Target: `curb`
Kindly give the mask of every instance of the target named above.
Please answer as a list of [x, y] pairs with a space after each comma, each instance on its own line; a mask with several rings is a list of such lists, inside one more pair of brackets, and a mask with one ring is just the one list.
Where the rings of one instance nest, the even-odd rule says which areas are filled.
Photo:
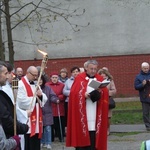
[[140, 101], [140, 98], [138, 97], [130, 97], [126, 98], [114, 98], [115, 102], [125, 102], [136, 101]]
[[126, 124], [128, 125], [110, 125], [110, 131], [114, 133], [118, 133], [131, 132], [148, 132], [146, 129], [144, 124], [138, 124], [130, 125]]

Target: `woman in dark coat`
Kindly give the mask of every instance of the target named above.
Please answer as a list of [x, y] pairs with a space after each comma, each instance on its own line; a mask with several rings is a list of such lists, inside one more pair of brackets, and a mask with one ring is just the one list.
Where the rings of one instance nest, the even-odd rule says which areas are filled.
[[59, 102], [58, 98], [51, 88], [49, 86], [45, 85], [46, 81], [45, 77], [42, 74], [41, 78], [40, 85], [43, 92], [44, 93], [45, 93], [48, 99], [43, 108], [42, 107], [43, 121], [43, 133], [41, 141], [41, 146], [46, 147], [48, 148], [46, 149], [51, 149], [51, 126], [53, 123], [53, 116], [51, 102], [57, 103], [58, 100]]

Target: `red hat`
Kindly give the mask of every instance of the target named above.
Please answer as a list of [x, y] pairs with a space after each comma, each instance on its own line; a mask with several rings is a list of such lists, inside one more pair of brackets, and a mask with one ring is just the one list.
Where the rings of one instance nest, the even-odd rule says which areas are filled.
[[54, 76], [52, 75], [57, 75], [58, 77], [58, 73], [56, 72], [51, 72], [50, 77]]

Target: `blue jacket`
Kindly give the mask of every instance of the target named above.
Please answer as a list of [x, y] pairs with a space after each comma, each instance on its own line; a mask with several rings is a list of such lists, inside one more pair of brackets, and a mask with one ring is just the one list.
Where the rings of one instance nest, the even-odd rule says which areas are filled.
[[135, 89], [139, 91], [140, 101], [146, 103], [150, 103], [150, 98], [148, 95], [147, 97], [146, 88], [145, 87], [147, 86], [142, 84], [143, 80], [150, 80], [150, 70], [148, 73], [144, 73], [141, 69], [141, 72], [137, 75], [135, 79], [134, 84]]

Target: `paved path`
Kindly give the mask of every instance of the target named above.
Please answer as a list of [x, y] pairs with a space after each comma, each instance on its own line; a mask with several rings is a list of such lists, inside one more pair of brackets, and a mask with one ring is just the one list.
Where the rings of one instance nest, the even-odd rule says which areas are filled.
[[[140, 146], [142, 142], [142, 141], [150, 139], [150, 132], [146, 131], [145, 126], [142, 124], [138, 124], [140, 125], [111, 125], [111, 133], [108, 137], [108, 150], [140, 150]], [[56, 141], [52, 143], [53, 150], [75, 150], [72, 146], [71, 148], [65, 147], [65, 142], [63, 143], [61, 143], [57, 141]], [[119, 134], [116, 134], [114, 133], [124, 133], [124, 135], [122, 134], [119, 137]], [[126, 132], [132, 132], [132, 134], [127, 135]], [[42, 149], [45, 150], [47, 149]]]
[[146, 128], [145, 128], [144, 124], [137, 124], [139, 125], [135, 124], [137, 125], [133, 124], [135, 125], [111, 125], [110, 127], [110, 131], [113, 133], [130, 132], [146, 132]]
[[[145, 126], [142, 124], [134, 125], [111, 125], [110, 130], [111, 132], [109, 136], [108, 137], [108, 150], [140, 150], [140, 146], [142, 142], [142, 141], [150, 139], [150, 132], [146, 131]], [[65, 147], [65, 142], [63, 143], [61, 143], [57, 141], [56, 141], [52, 143], [52, 150], [75, 150], [72, 146], [72, 148]], [[135, 98], [115, 98], [116, 103], [117, 102], [134, 101], [139, 101], [139, 98], [137, 97], [133, 97]], [[125, 133], [119, 136], [119, 134], [114, 134], [116, 133]], [[126, 134], [126, 133], [130, 133], [129, 132], [133, 134]], [[43, 150], [45, 150], [44, 148]]]

